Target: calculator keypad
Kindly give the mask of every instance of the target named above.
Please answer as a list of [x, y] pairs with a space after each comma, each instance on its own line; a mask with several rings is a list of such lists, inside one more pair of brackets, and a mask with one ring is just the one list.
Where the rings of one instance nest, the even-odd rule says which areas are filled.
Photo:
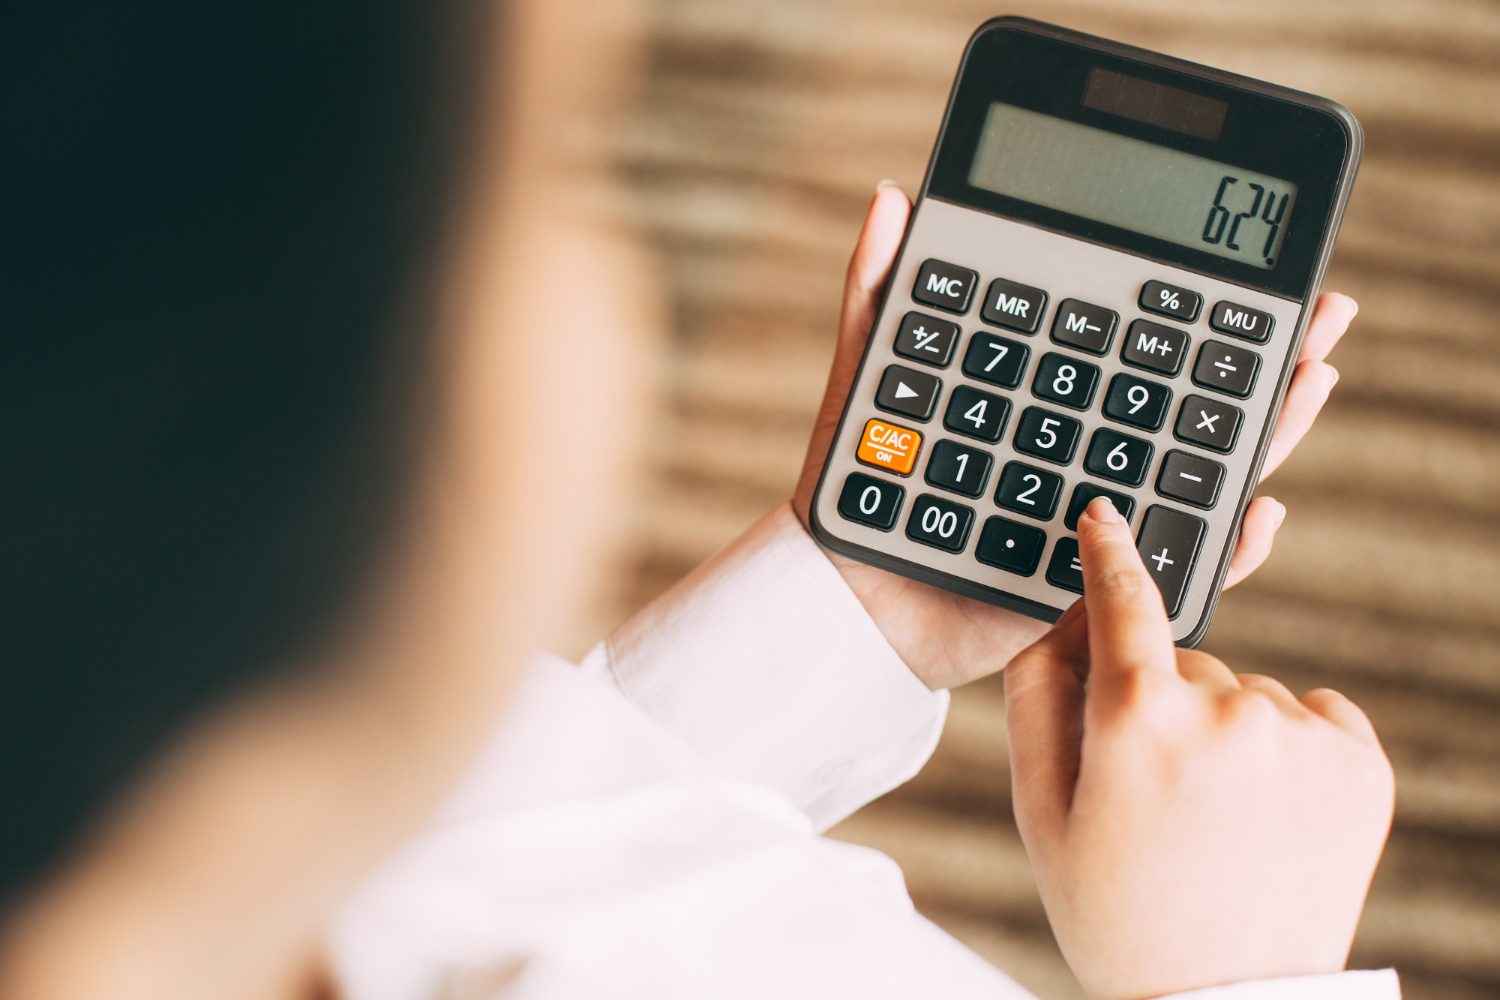
[[928, 494], [921, 494], [915, 499], [905, 532], [909, 538], [928, 545], [958, 553], [965, 547], [974, 517], [974, 512], [972, 508]]
[[935, 444], [926, 472], [926, 482], [971, 497], [978, 497], [985, 491], [994, 459], [989, 452], [943, 439]]
[[944, 419], [944, 426], [949, 430], [989, 442], [996, 442], [1001, 438], [1009, 411], [1010, 403], [1006, 398], [965, 386], [957, 386], [951, 395]]
[[[1276, 335], [1295, 326], [1301, 307], [1219, 280], [1166, 268], [1153, 276], [1151, 262], [933, 201], [921, 206], [908, 240], [914, 256], [898, 267], [906, 300], [895, 290], [853, 394], [819, 504], [819, 523], [834, 529], [836, 518], [852, 526], [833, 534], [945, 576], [1060, 611], [1084, 588], [1075, 535], [1078, 517], [1091, 499], [1106, 495], [1133, 527], [1141, 553], [1175, 617], [1174, 636], [1187, 635], [1200, 621], [1218, 571], [1234, 542], [1234, 520], [1272, 404], [1269, 396], [1292, 347]], [[994, 226], [1007, 226], [1008, 241], [989, 238]]]
[[942, 383], [936, 376], [899, 365], [892, 365], [887, 368], [877, 391], [875, 403], [881, 409], [911, 417], [921, 421], [929, 420], [932, 415]]
[[1080, 410], [1089, 409], [1100, 377], [1100, 369], [1096, 366], [1062, 354], [1050, 353], [1041, 357], [1032, 386], [1033, 394], [1044, 399]]
[[1220, 341], [1205, 341], [1199, 352], [1192, 375], [1192, 380], [1195, 384], [1242, 398], [1248, 397], [1253, 389], [1260, 362], [1259, 355], [1252, 351]]
[[949, 366], [960, 331], [958, 324], [914, 311], [904, 316], [898, 329], [894, 350], [898, 355], [940, 368]]
[[965, 354], [962, 369], [963, 373], [971, 378], [1007, 388], [1015, 388], [1020, 385], [1030, 354], [1029, 348], [1020, 342], [988, 333], [978, 332], [972, 336]]

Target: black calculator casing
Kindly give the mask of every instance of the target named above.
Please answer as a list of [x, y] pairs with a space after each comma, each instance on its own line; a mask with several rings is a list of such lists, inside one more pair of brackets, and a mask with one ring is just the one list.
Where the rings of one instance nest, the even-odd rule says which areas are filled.
[[[1361, 129], [1346, 108], [1326, 99], [1028, 19], [1002, 16], [979, 27], [966, 47], [927, 172], [811, 505], [811, 525], [816, 538], [831, 550], [935, 586], [1046, 621], [1054, 621], [1080, 594], [1082, 585], [1053, 583], [1053, 560], [1061, 567], [1074, 532], [1064, 526], [1070, 502], [1096, 486], [1132, 499], [1131, 528], [1140, 534], [1146, 521], [1201, 521], [1204, 526], [1171, 614], [1174, 640], [1195, 647], [1209, 628], [1246, 506], [1252, 497], [1363, 151]], [[967, 182], [980, 119], [991, 102], [1001, 100], [1297, 182], [1298, 196], [1276, 267], [1266, 270], [972, 187]], [[1176, 133], [1143, 121], [1122, 121], [1081, 106], [1082, 79], [1097, 67], [1228, 102], [1223, 134], [1213, 139]], [[1108, 394], [1132, 378], [1171, 389], [1161, 425], [1153, 431], [1117, 422], [1103, 411]], [[1112, 443], [1109, 430], [1152, 445], [1141, 484], [1125, 485], [1086, 472], [1097, 438]], [[860, 450], [873, 419], [918, 432], [922, 438], [914, 467], [905, 475], [867, 463]], [[1170, 375], [1141, 369], [1121, 356], [1139, 322], [1185, 335], [1180, 369]], [[1015, 465], [1062, 481], [1052, 509], [1021, 513], [998, 500], [998, 483]], [[1043, 458], [1018, 452], [1023, 418], [1036, 427], [1037, 412], [1061, 416], [1082, 426], [1072, 451]], [[963, 308], [936, 309], [914, 298], [924, 266], [949, 265], [976, 276]], [[969, 377], [981, 337], [1024, 348], [1023, 368], [1000, 385]], [[999, 325], [988, 296], [1007, 285], [1046, 293], [1033, 329]], [[1050, 374], [1062, 363], [1099, 370], [1085, 407], [1035, 395]], [[1091, 303], [1116, 316], [1102, 355], [1054, 340], [1053, 327], [1066, 319], [1088, 329]], [[1168, 471], [1196, 470], [1203, 459], [1223, 469], [1211, 503], [1206, 494], [1189, 502], [1159, 492]], [[1160, 315], [1140, 307], [1141, 290], [1154, 281], [1202, 295], [1191, 320]], [[1003, 401], [1006, 411], [996, 438], [953, 432], [949, 419], [984, 397]], [[1253, 362], [1254, 386], [1244, 399], [1199, 379], [1211, 344], [1224, 349], [1222, 368], [1235, 373]], [[845, 511], [855, 482], [900, 487], [899, 508], [851, 520]], [[907, 534], [919, 505], [932, 523], [970, 511], [956, 549], [940, 548]], [[1240, 414], [1229, 452], [1177, 436], [1210, 417], [1215, 405]], [[1266, 342], [1223, 334], [1215, 309], [1237, 303], [1263, 313], [1271, 329]], [[948, 478], [963, 454], [988, 469], [981, 493], [961, 492]], [[1026, 551], [1037, 532], [1045, 536], [1031, 572], [999, 568], [1008, 553], [995, 544]], [[915, 361], [911, 316], [941, 320], [920, 329], [947, 357]], [[922, 406], [934, 381], [927, 416], [903, 415], [891, 406]], [[1190, 420], [1188, 400], [1206, 400]], [[982, 542], [991, 545], [985, 563], [976, 556]]]

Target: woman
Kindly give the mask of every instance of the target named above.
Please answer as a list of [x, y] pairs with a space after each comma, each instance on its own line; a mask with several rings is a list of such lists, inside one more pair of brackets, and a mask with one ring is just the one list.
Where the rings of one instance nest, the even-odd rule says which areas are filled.
[[[459, 5], [328, 2], [209, 13], [193, 5], [42, 7], [7, 26], [4, 199], [12, 242], [7, 299], [7, 601], [0, 793], [4, 807], [0, 996], [59, 997], [1021, 995], [1017, 987], [914, 914], [888, 861], [814, 834], [919, 768], [940, 731], [947, 688], [1006, 666], [1017, 814], [1059, 942], [1091, 996], [1144, 997], [1238, 982], [1234, 996], [1394, 996], [1392, 975], [1339, 974], [1390, 819], [1390, 770], [1361, 712], [1330, 691], [1302, 696], [1170, 645], [1161, 608], [1117, 516], [1096, 504], [1079, 527], [1089, 597], [1052, 629], [824, 555], [803, 530], [811, 480], [910, 208], [894, 186], [879, 188], [852, 259], [830, 388], [795, 498], [573, 668], [530, 653], [584, 585], [635, 411], [630, 375], [653, 305], [632, 245], [576, 206], [609, 179], [569, 126], [607, 117], [626, 63], [584, 16], [535, 2], [490, 12]], [[1334, 382], [1324, 358], [1354, 314], [1350, 300], [1321, 301], [1273, 449], [1273, 466], [1305, 432]], [[1234, 566], [1239, 578], [1265, 558], [1282, 509], [1264, 499], [1252, 506]]]

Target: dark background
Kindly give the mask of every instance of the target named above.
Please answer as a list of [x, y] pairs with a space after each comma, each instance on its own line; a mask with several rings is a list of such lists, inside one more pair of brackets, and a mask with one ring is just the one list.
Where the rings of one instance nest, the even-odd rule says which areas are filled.
[[[1397, 823], [1356, 945], [1355, 965], [1399, 967], [1409, 1000], [1500, 997], [1500, 437], [1500, 6], [1488, 0], [1290, 0], [1229, 4], [1158, 0], [1018, 4], [1009, 10], [966, 0], [649, 0], [645, 90], [609, 142], [635, 183], [631, 211], [662, 258], [674, 313], [658, 379], [665, 390], [632, 519], [627, 565], [576, 639], [579, 646], [660, 591], [790, 493], [827, 368], [846, 259], [875, 182], [885, 175], [917, 189], [965, 38], [996, 13], [1022, 13], [1329, 96], [1351, 107], [1366, 129], [1365, 162], [1326, 285], [1353, 294], [1363, 307], [1350, 336], [1330, 359], [1343, 376], [1317, 429], [1265, 489], [1289, 505], [1289, 516], [1269, 565], [1225, 600], [1205, 646], [1240, 670], [1275, 674], [1297, 690], [1328, 684], [1350, 694], [1370, 711], [1397, 766]], [[895, 856], [922, 911], [1047, 998], [1079, 996], [1052, 943], [1011, 818], [1000, 684], [988, 681], [958, 693], [943, 745], [926, 773], [834, 831]]]

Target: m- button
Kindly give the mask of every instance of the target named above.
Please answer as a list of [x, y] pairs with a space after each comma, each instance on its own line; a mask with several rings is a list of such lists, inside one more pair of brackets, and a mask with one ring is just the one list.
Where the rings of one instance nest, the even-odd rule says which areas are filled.
[[941, 309], [960, 314], [968, 310], [978, 276], [974, 271], [935, 259], [928, 259], [920, 267], [911, 296], [917, 301]]

